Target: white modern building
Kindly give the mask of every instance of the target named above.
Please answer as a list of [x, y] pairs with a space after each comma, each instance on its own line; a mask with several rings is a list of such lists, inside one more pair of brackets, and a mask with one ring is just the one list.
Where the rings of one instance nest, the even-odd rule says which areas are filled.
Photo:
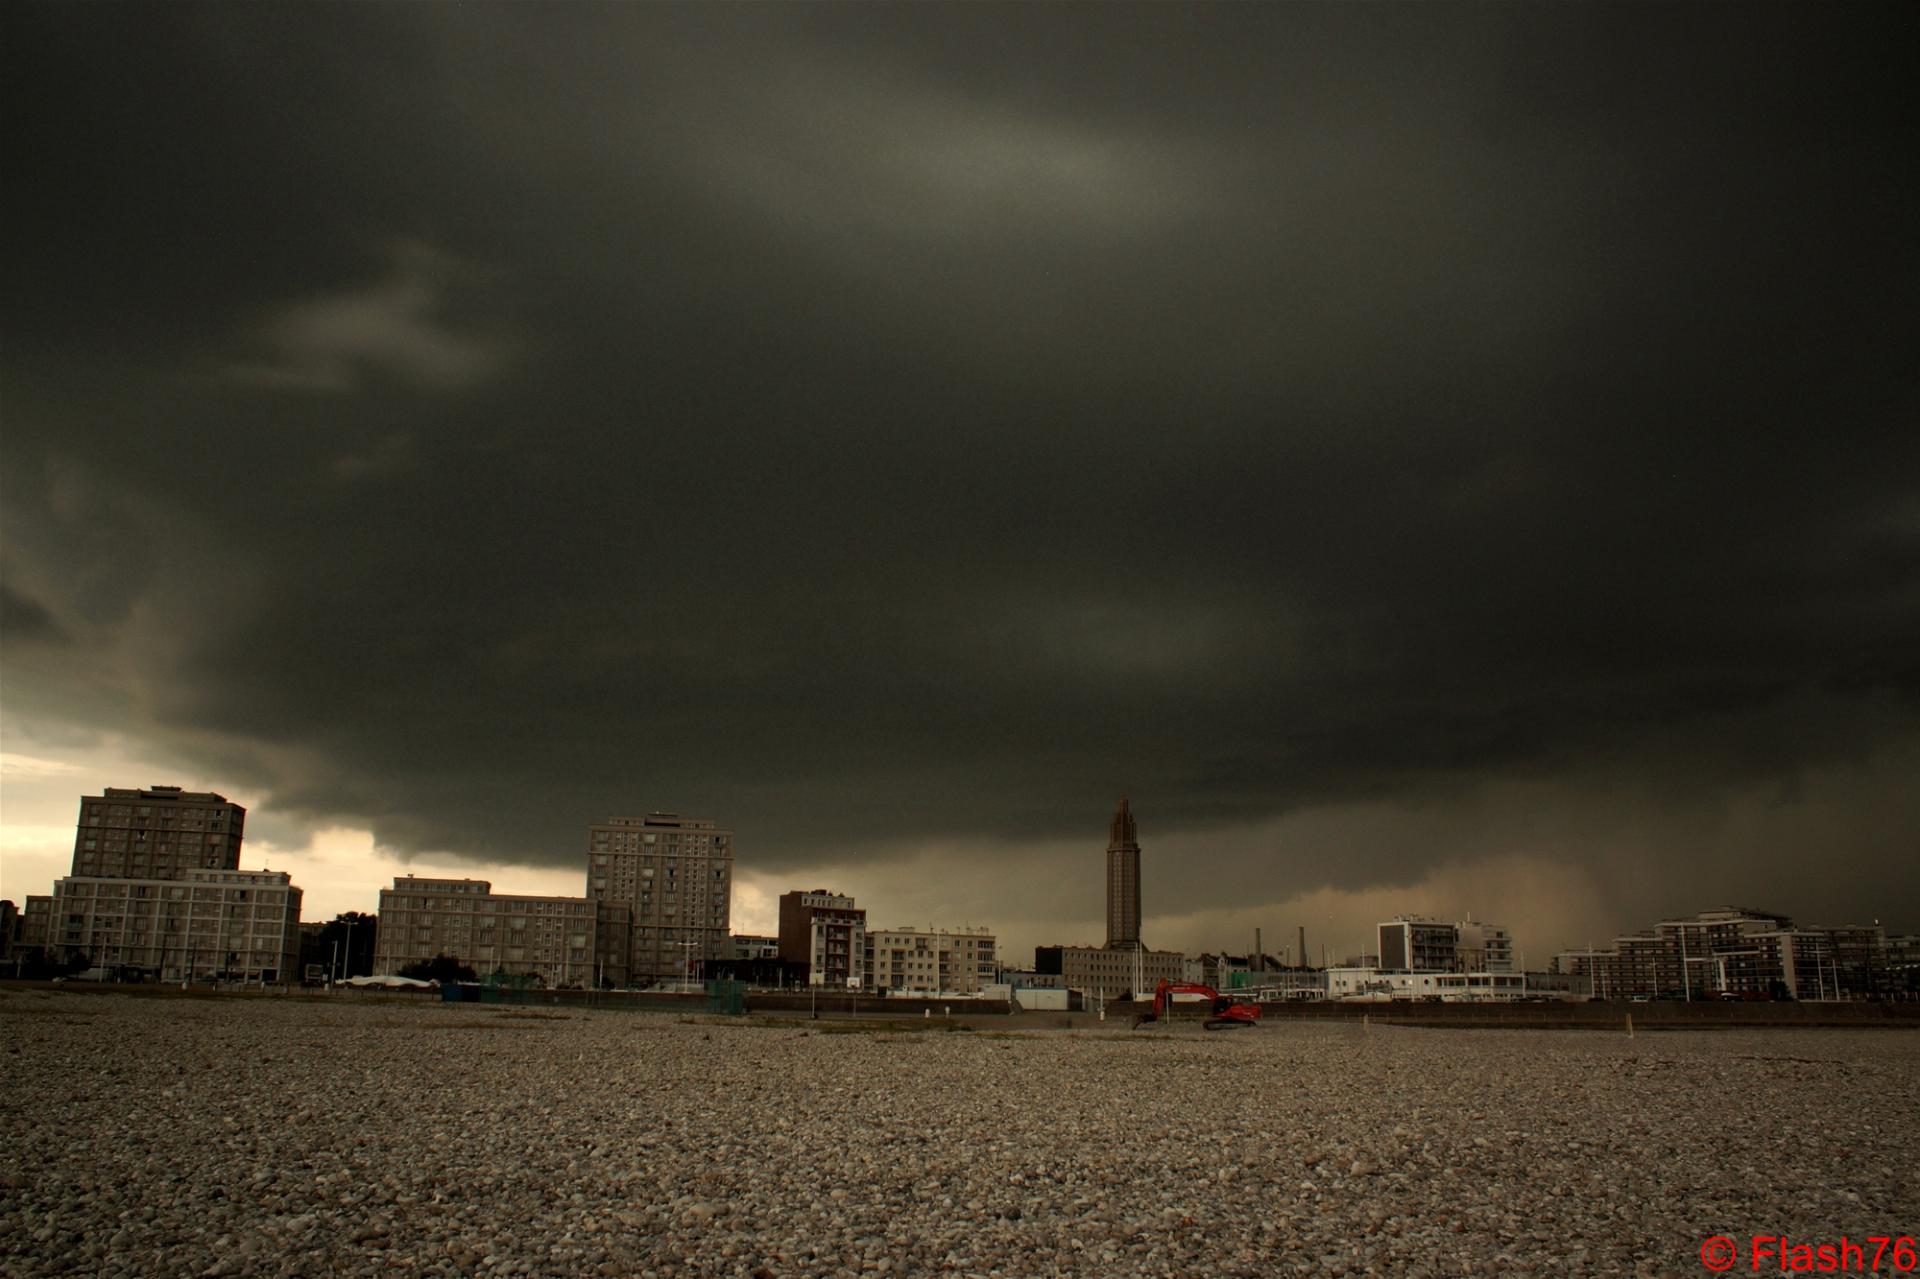
[[1515, 1001], [1527, 994], [1524, 973], [1411, 972], [1403, 970], [1366, 967], [1338, 967], [1327, 970], [1327, 997], [1337, 1000], [1478, 1002]]
[[1503, 926], [1467, 919], [1455, 922], [1404, 916], [1377, 926], [1377, 953], [1371, 962], [1383, 970], [1418, 972], [1513, 973], [1515, 969], [1511, 932]]

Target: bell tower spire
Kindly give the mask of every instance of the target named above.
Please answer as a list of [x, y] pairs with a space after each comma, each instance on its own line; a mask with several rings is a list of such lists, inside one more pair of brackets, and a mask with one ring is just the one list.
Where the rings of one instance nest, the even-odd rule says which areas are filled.
[[1140, 853], [1135, 819], [1131, 813], [1128, 798], [1123, 794], [1110, 824], [1107, 860], [1107, 949], [1137, 949], [1140, 944]]

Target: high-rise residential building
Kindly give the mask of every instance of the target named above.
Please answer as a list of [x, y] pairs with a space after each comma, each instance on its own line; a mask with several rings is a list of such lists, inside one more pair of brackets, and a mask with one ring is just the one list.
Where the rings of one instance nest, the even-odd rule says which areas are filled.
[[218, 794], [187, 792], [176, 786], [152, 786], [144, 788], [108, 788], [99, 796], [82, 796], [71, 873], [75, 877], [106, 877], [154, 880], [184, 878], [187, 871], [199, 869], [234, 870], [239, 866], [246, 810]]
[[1128, 799], [1123, 794], [1111, 823], [1106, 860], [1107, 947], [1113, 949], [1138, 947], [1141, 943], [1140, 847], [1137, 838], [1136, 822], [1130, 811]]
[[785, 963], [806, 965], [809, 985], [840, 987], [864, 987], [866, 983], [866, 910], [857, 907], [853, 898], [823, 889], [785, 892], [779, 899], [779, 958]]
[[174, 878], [73, 876], [54, 882], [46, 947], [61, 959], [85, 958], [94, 966], [118, 970], [118, 975], [174, 980], [213, 977], [273, 984], [297, 980], [302, 890], [292, 885], [287, 872], [193, 868]]
[[712, 820], [685, 818], [675, 813], [651, 812], [643, 817], [615, 817], [589, 828], [587, 863], [587, 893], [594, 900], [625, 904], [633, 917], [628, 965], [633, 983], [700, 976], [706, 962], [729, 958], [734, 831], [717, 827]]
[[630, 910], [625, 903], [540, 895], [493, 894], [489, 880], [435, 879], [404, 876], [380, 892], [375, 971], [381, 974], [397, 973], [406, 966], [447, 955], [473, 968], [478, 977], [535, 975], [549, 988], [626, 984]]
[[928, 994], [972, 995], [995, 981], [997, 970], [994, 935], [984, 929], [901, 929], [869, 930], [866, 935], [866, 983], [868, 990]]

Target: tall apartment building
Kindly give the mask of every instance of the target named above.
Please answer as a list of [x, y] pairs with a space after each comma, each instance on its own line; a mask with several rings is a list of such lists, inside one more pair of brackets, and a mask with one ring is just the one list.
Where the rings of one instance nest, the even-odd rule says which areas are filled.
[[581, 898], [493, 893], [489, 880], [405, 878], [380, 892], [375, 972], [386, 974], [445, 954], [469, 965], [480, 977], [536, 975], [546, 987], [591, 987], [597, 984], [626, 985], [631, 912], [625, 903]]
[[119, 878], [72, 876], [56, 881], [49, 908], [47, 948], [64, 959], [83, 956], [95, 966], [121, 969], [162, 980], [214, 977], [273, 983], [297, 980], [302, 890], [292, 885], [286, 872], [191, 868], [177, 878]]
[[917, 994], [973, 995], [996, 980], [997, 966], [994, 935], [983, 929], [901, 929], [869, 930], [866, 935], [866, 985], [869, 990], [881, 992], [896, 991]]
[[1140, 848], [1137, 838], [1137, 824], [1130, 811], [1128, 800], [1123, 794], [1111, 822], [1106, 858], [1107, 947], [1113, 949], [1141, 946], [1141, 907]]
[[178, 786], [154, 786], [143, 788], [108, 788], [99, 796], [82, 796], [71, 874], [78, 877], [111, 877], [150, 880], [184, 878], [186, 871], [198, 869], [238, 869], [247, 810], [215, 793], [185, 792]]
[[625, 905], [631, 913], [632, 927], [627, 965], [630, 981], [637, 982], [699, 976], [706, 961], [728, 959], [730, 952], [731, 886], [735, 850], [733, 830], [718, 828], [712, 820], [685, 818], [673, 813], [652, 812], [643, 817], [616, 817], [588, 828], [587, 893], [594, 900]]
[[866, 985], [866, 910], [857, 907], [853, 898], [821, 889], [785, 892], [779, 899], [779, 958], [786, 963], [807, 965], [809, 984], [839, 987]]

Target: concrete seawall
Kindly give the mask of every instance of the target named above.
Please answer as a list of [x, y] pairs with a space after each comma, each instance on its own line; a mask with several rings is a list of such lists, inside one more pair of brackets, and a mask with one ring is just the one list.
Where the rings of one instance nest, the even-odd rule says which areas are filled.
[[1434, 1003], [1400, 1002], [1369, 1003], [1305, 1002], [1262, 1005], [1262, 1019], [1271, 1023], [1292, 1020], [1357, 1020], [1364, 1017], [1377, 1024], [1453, 1027], [1621, 1029], [1630, 1015], [1636, 1030], [1789, 1027], [1903, 1028], [1920, 1030], [1920, 1003], [1877, 1003], [1647, 1002], [1599, 1001], [1580, 1003]]

